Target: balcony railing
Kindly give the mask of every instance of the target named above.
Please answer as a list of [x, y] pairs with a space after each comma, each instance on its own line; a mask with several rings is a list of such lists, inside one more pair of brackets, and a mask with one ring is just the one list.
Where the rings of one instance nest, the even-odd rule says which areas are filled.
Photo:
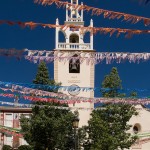
[[58, 43], [58, 47], [57, 48], [61, 50], [66, 50], [64, 49], [69, 50], [67, 49], [71, 50], [70, 49], [76, 50], [80, 49], [78, 50], [91, 50], [91, 46], [90, 43], [86, 43], [80, 44], [82, 43], [78, 44], [80, 43]]
[[81, 18], [68, 18], [68, 21], [73, 22], [81, 22], [82, 21]]

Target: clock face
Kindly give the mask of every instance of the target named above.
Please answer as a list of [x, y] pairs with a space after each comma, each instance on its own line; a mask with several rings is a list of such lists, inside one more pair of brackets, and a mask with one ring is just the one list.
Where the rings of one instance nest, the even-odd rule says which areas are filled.
[[79, 94], [80, 92], [80, 87], [78, 85], [72, 84], [74, 85], [69, 86], [68, 93], [73, 96], [75, 96]]

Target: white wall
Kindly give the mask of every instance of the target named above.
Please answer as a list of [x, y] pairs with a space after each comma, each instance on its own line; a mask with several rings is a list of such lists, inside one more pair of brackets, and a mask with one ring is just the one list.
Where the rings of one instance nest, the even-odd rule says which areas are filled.
[[[140, 129], [139, 135], [141, 133], [145, 133], [149, 132], [150, 134], [150, 111], [149, 111], [145, 109], [140, 105], [136, 105], [137, 110], [139, 114], [138, 116], [134, 116], [130, 119], [129, 124], [131, 124], [133, 126], [130, 130], [129, 132], [133, 134], [134, 133], [133, 130], [134, 125], [139, 124], [140, 126], [139, 130]], [[135, 145], [131, 147], [131, 150], [138, 150], [136, 149], [143, 150], [150, 150], [150, 139], [149, 141], [140, 144]], [[142, 138], [138, 139], [141, 140], [149, 138], [150, 137], [144, 137]]]
[[[84, 62], [80, 64], [80, 73], [69, 73], [69, 63], [68, 61], [64, 63], [62, 60], [62, 62], [57, 60], [54, 63], [54, 78], [56, 82], [61, 82], [62, 84], [62, 86], [70, 86], [74, 84], [79, 86], [80, 87], [94, 87], [94, 65], [87, 65], [85, 60]], [[91, 110], [79, 110], [80, 120], [79, 126], [87, 125], [87, 121], [89, 120], [90, 116]], [[94, 108], [94, 104], [92, 103], [87, 102], [85, 103], [77, 103], [74, 105], [68, 105], [71, 107], [75, 106], [76, 107], [93, 108]], [[92, 91], [80, 91], [80, 93], [76, 96], [82, 97], [86, 97], [93, 98], [94, 96], [94, 92]], [[61, 90], [61, 92], [62, 92], [69, 95], [68, 91], [65, 91]]]

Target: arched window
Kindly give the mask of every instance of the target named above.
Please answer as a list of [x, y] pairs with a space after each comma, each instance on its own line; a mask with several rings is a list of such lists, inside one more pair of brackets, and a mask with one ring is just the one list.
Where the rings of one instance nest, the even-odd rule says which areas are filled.
[[69, 42], [72, 43], [79, 43], [79, 36], [76, 34], [71, 34], [70, 37]]
[[65, 36], [63, 32], [61, 31], [59, 31], [59, 42], [64, 43], [65, 41]]
[[136, 123], [133, 127], [133, 132], [136, 134], [140, 132], [141, 131], [141, 127], [139, 123]]
[[79, 56], [75, 54], [71, 60], [70, 58], [69, 65], [69, 73], [80, 73], [80, 60], [75, 57], [77, 57]]

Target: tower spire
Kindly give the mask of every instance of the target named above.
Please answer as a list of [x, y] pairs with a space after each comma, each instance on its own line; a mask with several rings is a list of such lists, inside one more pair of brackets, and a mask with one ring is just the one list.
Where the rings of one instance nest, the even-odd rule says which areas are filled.
[[[66, 24], [71, 24], [75, 22], [80, 22], [80, 25], [83, 25], [84, 24], [83, 19], [83, 10], [79, 11], [78, 7], [77, 9], [76, 6], [77, 4], [78, 6], [78, 0], [71, 0], [71, 2], [72, 6], [70, 8], [67, 4], [66, 7]], [[80, 4], [83, 5], [83, 3]]]

